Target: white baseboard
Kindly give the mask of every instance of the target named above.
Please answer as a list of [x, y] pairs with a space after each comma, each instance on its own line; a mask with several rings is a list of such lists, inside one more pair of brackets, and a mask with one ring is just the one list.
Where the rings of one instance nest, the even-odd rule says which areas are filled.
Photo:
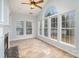
[[19, 37], [11, 39], [10, 41], [22, 40], [25, 39], [35, 38], [35, 36], [28, 36], [30, 37], [24, 36], [26, 37]]

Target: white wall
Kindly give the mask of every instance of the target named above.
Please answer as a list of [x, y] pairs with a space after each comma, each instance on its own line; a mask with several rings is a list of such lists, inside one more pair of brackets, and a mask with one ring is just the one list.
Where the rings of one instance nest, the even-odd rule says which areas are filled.
[[3, 33], [3, 29], [4, 28], [0, 27], [0, 58], [3, 57], [4, 57], [4, 44]]
[[2, 5], [1, 2], [3, 1], [1, 0], [0, 1], [0, 23], [1, 21], [1, 10], [2, 8], [1, 9]]
[[[14, 40], [22, 39], [27, 38], [32, 38], [36, 37], [36, 20], [37, 20], [35, 16], [31, 16], [22, 14], [16, 13], [11, 13], [10, 18], [10, 39], [11, 41]], [[31, 21], [33, 25], [32, 24], [33, 28], [33, 34], [31, 35], [27, 35], [19, 36], [21, 37], [16, 36], [16, 21], [18, 21], [21, 20], [25, 22], [26, 21]]]
[[[79, 2], [78, 4], [79, 0], [73, 0], [75, 1], [71, 0], [49, 0], [49, 1], [43, 10], [41, 16], [42, 14], [41, 19], [42, 20], [44, 20], [44, 15], [46, 11], [47, 8], [51, 6], [53, 6], [60, 10], [60, 12], [62, 12], [74, 9], [76, 10], [76, 19], [75, 17], [76, 24], [75, 35], [76, 35], [75, 39], [76, 43], [76, 48], [71, 47], [67, 45], [62, 44], [58, 42], [53, 41], [48, 38], [44, 38], [43, 36], [38, 36], [38, 37], [47, 42], [50, 44], [54, 45], [59, 48], [64, 50], [74, 55], [79, 57], [79, 43], [78, 45], [79, 41], [79, 38], [78, 40], [79, 36], [79, 25], [78, 27], [79, 21]], [[40, 18], [39, 19], [40, 21]]]
[[1, 21], [0, 28], [0, 58], [4, 58], [4, 36], [8, 31], [9, 33], [9, 26], [8, 28], [9, 22], [9, 9], [7, 1], [8, 2], [7, 0], [0, 0], [0, 20], [4, 21], [2, 23]]
[[9, 11], [9, 7], [8, 3], [9, 5], [8, 0], [4, 0], [4, 2], [3, 0], [4, 4], [3, 7], [4, 5], [3, 10], [3, 18], [4, 20], [3, 21], [5, 25], [9, 25], [9, 15], [10, 9]]
[[0, 58], [4, 58], [4, 40], [5, 34], [9, 33], [9, 27], [5, 25], [1, 25], [3, 26], [0, 26]]

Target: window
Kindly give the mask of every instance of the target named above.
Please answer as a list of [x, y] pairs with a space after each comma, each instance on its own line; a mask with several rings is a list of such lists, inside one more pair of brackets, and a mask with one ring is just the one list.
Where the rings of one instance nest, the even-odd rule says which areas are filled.
[[40, 35], [42, 35], [42, 21], [40, 21]]
[[59, 9], [55, 7], [48, 7], [46, 11], [45, 16], [46, 17], [56, 14], [61, 11], [59, 10], [61, 9]]
[[74, 12], [70, 12], [64, 15], [62, 15], [62, 41], [70, 44], [74, 44], [74, 31], [75, 27], [75, 23], [74, 19], [75, 21], [74, 16]]
[[57, 17], [53, 17], [52, 19], [51, 17], [51, 38], [53, 39], [57, 39]]
[[40, 26], [38, 27], [40, 27], [39, 31], [40, 29], [39, 33], [41, 34], [42, 30], [43, 29], [43, 32], [44, 36], [48, 37], [50, 40], [50, 38], [57, 41], [61, 43], [61, 41], [64, 43], [74, 45], [75, 43], [75, 11], [68, 11], [70, 12], [66, 12], [62, 14], [61, 12], [61, 14], [57, 14], [49, 17], [50, 16], [45, 17], [44, 22], [44, 27], [42, 28], [41, 22], [42, 23], [40, 20]]
[[24, 33], [24, 22], [22, 21], [17, 21], [16, 24], [16, 34], [19, 35], [23, 35]]
[[44, 35], [47, 36], [48, 36], [48, 19], [45, 19], [44, 22]]
[[28, 21], [26, 21], [26, 34], [32, 34], [32, 22]]

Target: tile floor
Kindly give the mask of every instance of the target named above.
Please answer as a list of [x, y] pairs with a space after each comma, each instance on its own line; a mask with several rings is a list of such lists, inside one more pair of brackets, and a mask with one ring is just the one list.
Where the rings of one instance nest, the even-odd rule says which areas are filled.
[[63, 51], [59, 49], [44, 42], [38, 39], [24, 39], [22, 40], [17, 41], [13, 41], [10, 43], [10, 47], [16, 47], [17, 45], [18, 48], [19, 58], [73, 58], [75, 57], [70, 54], [68, 54], [68, 53]]

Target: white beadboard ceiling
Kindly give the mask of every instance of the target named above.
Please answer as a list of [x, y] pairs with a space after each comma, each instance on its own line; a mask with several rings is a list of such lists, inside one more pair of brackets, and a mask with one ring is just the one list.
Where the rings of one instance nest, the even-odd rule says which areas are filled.
[[[24, 14], [28, 14], [26, 15], [30, 14], [30, 12], [36, 15], [37, 14], [42, 10], [38, 8], [33, 9], [30, 9], [30, 5], [22, 4], [20, 3], [27, 2], [25, 3], [30, 3], [30, 1], [28, 0], [9, 0], [9, 4], [11, 12]], [[48, 0], [44, 0], [44, 2], [37, 5], [43, 6], [41, 7], [44, 7], [44, 5], [47, 1]], [[40, 1], [38, 0], [33, 0], [36, 1]]]

